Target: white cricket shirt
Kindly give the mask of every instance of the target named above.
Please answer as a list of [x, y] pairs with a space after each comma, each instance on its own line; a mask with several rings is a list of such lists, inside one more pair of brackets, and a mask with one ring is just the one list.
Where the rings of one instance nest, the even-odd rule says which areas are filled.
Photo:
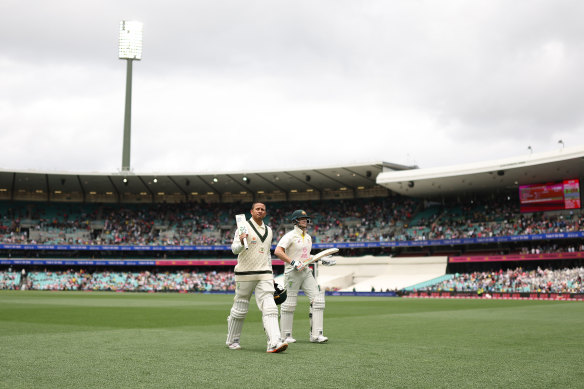
[[[285, 234], [276, 245], [284, 248], [287, 255], [293, 260], [306, 261], [310, 256], [312, 245], [312, 240], [310, 235], [302, 231], [298, 226], [294, 226], [293, 230]], [[285, 273], [291, 272], [294, 268], [291, 265], [287, 264], [285, 266]]]
[[233, 253], [238, 255], [238, 263], [235, 267], [235, 281], [273, 280], [272, 261], [270, 252], [272, 237], [272, 229], [263, 222], [261, 227], [252, 219], [247, 220], [248, 246], [248, 250], [245, 250], [244, 245], [241, 244], [239, 237], [239, 230], [237, 228], [231, 248]]

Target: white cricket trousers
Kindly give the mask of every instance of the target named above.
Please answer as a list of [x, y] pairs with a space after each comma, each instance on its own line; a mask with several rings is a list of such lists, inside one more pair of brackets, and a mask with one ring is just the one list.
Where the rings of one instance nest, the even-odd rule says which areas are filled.
[[275, 346], [279, 341], [278, 308], [274, 300], [274, 292], [275, 292], [273, 280], [263, 280], [259, 281], [237, 281], [234, 302], [228, 318], [228, 334], [226, 343], [229, 345], [234, 342], [239, 343], [244, 320], [248, 311], [249, 302], [254, 291], [257, 306], [262, 313], [262, 319], [264, 327], [268, 340], [268, 347]]

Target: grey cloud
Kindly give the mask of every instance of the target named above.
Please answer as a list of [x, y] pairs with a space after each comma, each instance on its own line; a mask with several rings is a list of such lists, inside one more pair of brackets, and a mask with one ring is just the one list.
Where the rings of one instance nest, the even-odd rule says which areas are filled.
[[[124, 64], [117, 59], [118, 22], [124, 18], [144, 21], [144, 60], [134, 66], [134, 147], [132, 153], [136, 166], [160, 166], [170, 170], [185, 166], [221, 166], [221, 161], [231, 160], [234, 148], [226, 141], [233, 133], [251, 130], [265, 137], [268, 148], [283, 144], [295, 146], [325, 139], [339, 153], [351, 154], [352, 161], [375, 157], [399, 164], [410, 151], [424, 166], [446, 162], [445, 155], [462, 160], [481, 158], [481, 144], [490, 144], [488, 158], [500, 144], [508, 145], [503, 154], [524, 149], [526, 140], [542, 149], [558, 134], [581, 142], [584, 119], [581, 108], [584, 86], [579, 73], [584, 66], [582, 4], [569, 0], [507, 1], [325, 1], [192, 1], [172, 0], [166, 2], [41, 0], [29, 2], [4, 1], [0, 9], [0, 127], [15, 130], [26, 128], [17, 138], [30, 145], [32, 164], [45, 160], [61, 167], [70, 165], [76, 153], [58, 161], [53, 154], [43, 154], [43, 144], [55, 137], [77, 138], [77, 146], [91, 148], [82, 165], [99, 167], [118, 166], [123, 112]], [[349, 148], [355, 131], [376, 146], [356, 150]], [[220, 147], [200, 150], [195, 157], [190, 145], [198, 139]], [[284, 137], [295, 130], [312, 135], [302, 142]], [[441, 140], [446, 149], [438, 153], [428, 139]], [[84, 134], [87, 127], [104, 133], [101, 138]], [[324, 165], [313, 154], [301, 163]], [[474, 150], [468, 153], [448, 152], [460, 145]], [[79, 114], [66, 117], [74, 101]], [[324, 161], [336, 161], [334, 152], [324, 156]], [[265, 162], [274, 158], [266, 151]], [[173, 139], [160, 142], [160, 135]], [[21, 114], [32, 115], [20, 121]]]

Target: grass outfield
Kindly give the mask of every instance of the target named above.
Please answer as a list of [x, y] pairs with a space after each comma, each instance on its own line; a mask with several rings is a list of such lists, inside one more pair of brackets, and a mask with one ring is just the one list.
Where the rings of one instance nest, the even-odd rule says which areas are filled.
[[268, 354], [259, 311], [253, 300], [243, 330], [241, 350], [233, 351], [225, 348], [226, 320], [234, 295], [0, 291], [0, 388], [175, 388], [216, 387], [312, 388], [467, 387], [581, 388], [584, 381], [584, 304], [580, 302], [542, 301], [460, 300], [341, 297], [327, 297], [325, 316], [325, 333], [330, 339], [327, 345], [308, 343], [308, 299], [300, 297], [296, 315], [294, 335], [299, 341], [282, 354]]

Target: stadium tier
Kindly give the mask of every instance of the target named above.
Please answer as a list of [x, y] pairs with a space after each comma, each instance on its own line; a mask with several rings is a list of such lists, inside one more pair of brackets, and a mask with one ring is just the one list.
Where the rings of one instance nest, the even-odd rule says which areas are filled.
[[[339, 248], [342, 259], [334, 272], [321, 269], [320, 278], [323, 288], [338, 292], [391, 291], [420, 292], [419, 285], [426, 287], [442, 277], [477, 272], [499, 272], [520, 267], [531, 272], [537, 267], [552, 271], [584, 266], [584, 215], [580, 207], [579, 171], [573, 170], [575, 157], [561, 162], [548, 160], [544, 164], [564, 164], [566, 168], [550, 182], [537, 184], [537, 180], [549, 179], [550, 169], [541, 170], [542, 164], [501, 170], [487, 176], [479, 170], [468, 173], [463, 169], [442, 172], [442, 176], [409, 167], [381, 163], [367, 166], [244, 175], [174, 176], [163, 177], [36, 174], [0, 172], [0, 256], [0, 270], [4, 271], [3, 285], [21, 286], [79, 288], [84, 279], [89, 291], [95, 288], [137, 290], [137, 279], [145, 280], [141, 274], [207, 273], [232, 271], [236, 259], [230, 249], [235, 229], [234, 214], [248, 214], [253, 201], [263, 201], [267, 207], [266, 223], [273, 228], [272, 250], [283, 235], [293, 228], [289, 215], [296, 209], [305, 209], [311, 218], [310, 233], [313, 238], [313, 252], [332, 247]], [[173, 279], [139, 290], [146, 291], [169, 290], [168, 284], [183, 290], [199, 290], [183, 276], [183, 282]], [[77, 274], [82, 268], [85, 272], [83, 277], [52, 279], [60, 272]], [[283, 271], [282, 261], [273, 260], [276, 276]], [[102, 272], [123, 275], [110, 278], [95, 276]], [[392, 177], [410, 175], [411, 181], [396, 181]], [[470, 190], [468, 183], [475, 183], [483, 189]], [[29, 273], [28, 279], [19, 274], [23, 268]], [[447, 192], [441, 189], [446, 183], [451, 186]]]
[[[12, 271], [0, 271], [0, 289], [8, 289], [80, 291], [116, 291], [139, 292], [233, 292], [235, 288], [234, 272], [208, 271], [204, 272], [188, 271], [97, 271], [91, 272], [83, 268], [78, 270], [50, 271], [32, 271], [22, 277], [20, 273]], [[425, 293], [467, 294], [471, 293], [479, 297], [505, 293], [510, 294], [519, 293], [527, 296], [533, 293], [544, 294], [558, 294], [578, 296], [580, 299], [584, 298], [584, 267], [554, 270], [538, 268], [533, 270], [519, 268], [487, 272], [459, 273], [447, 275], [403, 289], [400, 293], [416, 292]], [[328, 290], [332, 293], [337, 290]]]
[[[339, 247], [343, 258], [358, 259], [347, 267], [340, 261], [336, 275], [321, 269], [321, 285], [331, 293], [369, 292], [414, 295], [427, 292], [478, 293], [478, 289], [434, 285], [430, 280], [485, 269], [501, 272], [510, 268], [542, 266], [552, 273], [558, 268], [582, 265], [584, 250], [581, 240], [582, 215], [580, 210], [523, 214], [509, 196], [497, 201], [479, 195], [467, 200], [437, 202], [398, 196], [377, 198], [268, 203], [267, 221], [275, 230], [272, 250], [281, 236], [293, 227], [288, 217], [294, 209], [304, 208], [312, 218], [311, 233], [314, 238], [314, 251], [330, 247]], [[0, 264], [3, 270], [1, 287], [5, 289], [23, 288], [45, 290], [116, 290], [154, 292], [233, 291], [233, 281], [230, 272], [236, 262], [230, 248], [234, 227], [233, 214], [246, 212], [250, 204], [161, 203], [147, 204], [96, 204], [11, 201], [0, 203], [1, 226], [0, 231]], [[445, 259], [436, 271], [429, 271], [429, 265], [416, 262], [419, 257]], [[374, 271], [362, 258], [368, 255], [389, 261]], [[214, 279], [205, 284], [199, 280], [204, 276], [208, 279], [211, 272], [221, 274], [222, 280]], [[570, 281], [572, 291], [578, 291], [582, 281], [577, 278]], [[274, 260], [275, 274], [282, 272], [282, 262]], [[561, 288], [545, 289], [545, 293], [556, 293]], [[18, 273], [23, 267], [28, 271], [26, 278]], [[405, 262], [397, 264], [393, 258], [402, 258]], [[529, 292], [524, 285], [522, 292]]]
[[[270, 202], [266, 222], [274, 228], [274, 243], [292, 226], [288, 218], [294, 209], [305, 208], [312, 218], [312, 231], [315, 243], [325, 246], [345, 248], [376, 247], [415, 247], [526, 241], [549, 241], [581, 238], [584, 222], [581, 210], [528, 214], [520, 213], [518, 205], [509, 200], [499, 202], [486, 199], [470, 200], [468, 204], [452, 203], [437, 204], [397, 196], [382, 198], [296, 202]], [[181, 246], [196, 250], [206, 250], [200, 246], [220, 246], [219, 250], [228, 250], [234, 229], [233, 214], [246, 212], [246, 205], [185, 203], [169, 204], [120, 204], [116, 205], [31, 203], [23, 202], [0, 202], [0, 248], [18, 249], [19, 245], [34, 245], [26, 249], [50, 249], [53, 245], [62, 249], [71, 245], [76, 251], [81, 246], [95, 245], [111, 251], [113, 246], [135, 246], [138, 251], [143, 246]]]

